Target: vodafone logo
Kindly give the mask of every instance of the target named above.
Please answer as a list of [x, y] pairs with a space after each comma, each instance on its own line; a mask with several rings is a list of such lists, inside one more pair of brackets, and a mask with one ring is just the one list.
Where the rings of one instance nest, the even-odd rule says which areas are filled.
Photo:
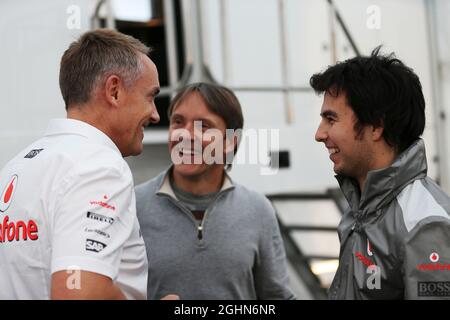
[[[0, 244], [11, 242], [26, 241], [30, 240], [35, 241], [39, 239], [38, 231], [38, 227], [37, 223], [33, 220], [25, 221], [21, 220], [15, 221], [11, 221], [9, 216], [7, 213], [0, 222]], [[0, 212], [4, 212], [8, 209], [12, 202], [15, 191], [17, 189], [18, 179], [18, 175], [13, 175], [7, 184], [1, 195], [0, 200]]]
[[431, 252], [429, 259], [430, 257], [430, 261], [434, 263], [438, 262], [440, 257], [438, 256], [440, 255], [435, 252], [433, 252], [432, 254]]
[[18, 176], [17, 175], [13, 175], [3, 191], [0, 198], [0, 212], [5, 212], [9, 207], [13, 199], [13, 196], [15, 191], [17, 187], [18, 180]]
[[420, 271], [433, 271], [446, 272], [450, 271], [450, 264], [443, 262], [439, 262], [440, 258], [439, 254], [436, 252], [432, 252], [429, 257], [429, 259], [431, 263], [420, 264], [416, 266], [416, 269]]

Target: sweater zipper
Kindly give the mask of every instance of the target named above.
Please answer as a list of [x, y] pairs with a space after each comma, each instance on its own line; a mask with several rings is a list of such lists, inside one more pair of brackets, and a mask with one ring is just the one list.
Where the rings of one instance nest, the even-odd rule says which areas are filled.
[[[203, 218], [197, 227], [197, 237], [199, 241], [200, 246], [201, 245], [203, 241], [204, 231], [204, 225], [210, 211], [214, 210], [216, 206], [216, 203], [219, 198], [220, 197], [230, 189], [226, 189], [218, 193], [213, 201], [211, 208], [207, 208], [205, 211]], [[191, 214], [193, 217], [192, 213]]]
[[204, 224], [208, 216], [208, 213], [215, 208], [215, 203], [217, 200], [220, 194], [219, 195], [218, 194], [214, 200], [214, 203], [210, 211], [209, 208], [206, 209], [202, 220], [200, 222], [197, 227], [197, 237], [199, 241], [199, 244], [202, 244], [203, 240], [204, 226]]
[[198, 244], [201, 245], [203, 240], [203, 224], [206, 217], [206, 210], [204, 216], [201, 222], [198, 222], [198, 221], [190, 210], [183, 208], [185, 207], [180, 206], [177, 204], [182, 210], [183, 211], [190, 216], [196, 227], [197, 234]]
[[169, 195], [165, 194], [163, 194], [163, 196], [168, 198], [173, 204], [190, 217], [196, 227], [196, 229], [198, 233], [198, 235], [202, 234], [201, 229], [202, 231], [202, 226], [200, 229], [200, 224], [197, 225], [197, 221], [195, 217], [190, 210], [187, 209], [183, 206], [182, 206]]
[[[205, 211], [203, 218], [197, 227], [197, 236], [200, 246], [203, 242], [204, 230], [204, 225], [208, 216], [209, 212], [215, 209], [217, 200], [225, 193], [229, 191], [229, 188], [218, 193], [213, 201], [211, 208], [207, 208]], [[191, 214], [193, 217], [192, 213]], [[195, 221], [195, 216], [194, 219]]]
[[203, 237], [203, 228], [202, 223], [199, 223], [198, 228], [198, 234], [197, 236], [199, 241], [202, 241]]
[[[171, 201], [179, 208], [184, 212], [190, 216], [196, 226], [198, 244], [201, 245], [203, 241], [204, 229], [204, 224], [210, 210], [205, 210], [205, 213], [200, 223], [197, 222], [197, 220], [190, 210], [187, 209], [182, 206], [179, 205], [172, 197], [168, 195], [163, 195], [167, 197], [168, 197], [170, 201]], [[213, 206], [211, 209], [212, 211], [215, 207], [215, 203], [220, 196], [229, 190], [230, 189], [226, 189], [219, 193], [216, 197], [213, 202], [214, 202]]]

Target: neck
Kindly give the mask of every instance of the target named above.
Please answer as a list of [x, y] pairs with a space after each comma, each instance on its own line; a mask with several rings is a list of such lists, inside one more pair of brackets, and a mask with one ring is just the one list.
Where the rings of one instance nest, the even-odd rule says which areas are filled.
[[384, 142], [380, 147], [375, 149], [372, 155], [369, 170], [361, 175], [357, 178], [361, 192], [363, 192], [367, 177], [367, 176], [370, 171], [382, 169], [389, 167], [394, 162], [398, 155], [393, 148], [389, 146]]
[[180, 190], [197, 195], [202, 195], [210, 193], [217, 192], [222, 188], [224, 177], [224, 171], [223, 166], [218, 166], [218, 168], [210, 171], [201, 175], [195, 176], [186, 176], [179, 173], [176, 170], [172, 170], [171, 175], [175, 184]]
[[101, 112], [96, 108], [90, 105], [85, 105], [81, 106], [72, 106], [68, 109], [67, 114], [67, 118], [70, 119], [82, 121], [89, 124], [98, 129], [104, 133], [111, 138], [111, 134], [109, 128], [106, 124], [107, 122]]

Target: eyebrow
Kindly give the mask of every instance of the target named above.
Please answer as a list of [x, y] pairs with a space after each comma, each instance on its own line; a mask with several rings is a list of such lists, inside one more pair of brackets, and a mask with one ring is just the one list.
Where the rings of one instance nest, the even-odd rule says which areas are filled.
[[320, 113], [320, 115], [322, 118], [331, 117], [338, 118], [338, 116], [336, 112], [330, 110], [326, 110], [326, 111]]
[[[203, 122], [209, 125], [215, 125], [215, 123], [212, 119], [202, 118], [198, 118], [193, 121], [201, 121], [203, 124]], [[175, 112], [170, 116], [170, 118], [169, 120], [173, 119], [178, 118], [184, 119], [184, 116]]]
[[202, 118], [198, 118], [200, 119], [196, 119], [195, 121], [199, 121], [204, 122], [210, 125], [214, 125], [215, 123], [212, 119]]
[[183, 116], [174, 112], [174, 113], [171, 114], [170, 119], [175, 118], [183, 118]]

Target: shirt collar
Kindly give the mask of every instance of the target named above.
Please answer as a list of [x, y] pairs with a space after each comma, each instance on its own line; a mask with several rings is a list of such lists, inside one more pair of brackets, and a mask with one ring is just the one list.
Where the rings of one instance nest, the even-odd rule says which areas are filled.
[[73, 119], [51, 119], [45, 133], [45, 136], [58, 135], [79, 135], [84, 137], [99, 144], [106, 146], [110, 148], [116, 152], [121, 155], [120, 151], [113, 141], [103, 132], [97, 128], [85, 122]]

